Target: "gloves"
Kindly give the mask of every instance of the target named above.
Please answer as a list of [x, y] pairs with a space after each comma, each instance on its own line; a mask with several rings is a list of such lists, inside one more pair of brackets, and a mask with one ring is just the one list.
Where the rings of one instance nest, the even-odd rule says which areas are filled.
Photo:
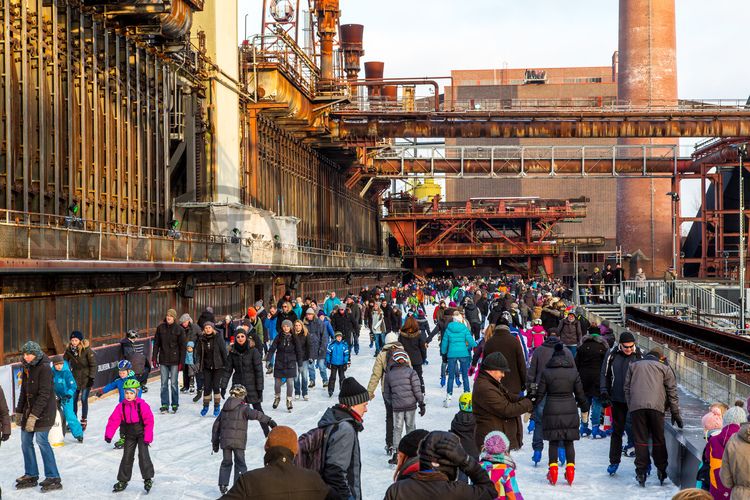
[[25, 431], [30, 433], [34, 432], [35, 426], [38, 419], [38, 417], [32, 414], [30, 414], [27, 419], [26, 424], [24, 428]]
[[17, 411], [14, 415], [14, 423], [19, 427], [21, 427], [22, 423], [22, 419], [23, 417], [22, 413], [18, 412]]
[[103, 391], [101, 390], [99, 390], [93, 395], [97, 398], [101, 398], [103, 395]]
[[602, 408], [606, 408], [611, 406], [611, 401], [607, 392], [602, 392], [600, 396], [600, 401]]
[[269, 427], [273, 429], [274, 428], [278, 425], [277, 424], [274, 420], [271, 420], [268, 424]]
[[0, 441], [7, 441], [10, 437], [10, 433], [3, 433], [1, 437], [0, 436]]
[[426, 412], [426, 408], [425, 403], [421, 402], [423, 403], [419, 403], [419, 413], [420, 417], [424, 417]]
[[112, 440], [112, 438], [106, 438], [105, 436], [105, 442], [109, 444], [111, 444]]
[[89, 378], [87, 384], [86, 383], [86, 388], [90, 389], [93, 387], [94, 381], [96, 379], [92, 378]]
[[672, 426], [676, 424], [679, 429], [683, 429], [684, 425], [683, 421], [680, 415], [678, 414], [672, 414], [671, 419]]
[[469, 369], [468, 372], [469, 376], [473, 376], [475, 372], [476, 368], [476, 367], [472, 365]]
[[458, 438], [453, 439], [449, 437], [444, 437], [435, 444], [435, 451], [437, 455], [444, 458], [451, 465], [459, 467], [459, 469], [463, 469], [466, 465], [470, 458], [469, 456], [461, 445]]

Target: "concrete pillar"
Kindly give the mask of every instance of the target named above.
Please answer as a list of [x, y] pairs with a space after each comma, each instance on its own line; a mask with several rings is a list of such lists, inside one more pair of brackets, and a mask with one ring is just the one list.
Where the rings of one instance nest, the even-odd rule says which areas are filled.
[[200, 30], [206, 34], [206, 54], [211, 60], [225, 75], [213, 71], [214, 79], [209, 80], [207, 92], [208, 99], [211, 140], [206, 168], [206, 177], [210, 179], [210, 193], [207, 201], [222, 202], [240, 202], [240, 128], [239, 95], [228, 87], [235, 87], [231, 80], [239, 81], [238, 52], [238, 0], [206, 1], [203, 12], [195, 13], [191, 37], [195, 37]]
[[[676, 37], [675, 24], [675, 0], [619, 0], [618, 100], [637, 106], [671, 106], [677, 104]], [[617, 240], [626, 254], [632, 254], [639, 250], [651, 261], [639, 263], [650, 277], [661, 276], [672, 261], [671, 198], [665, 194], [671, 190], [671, 181], [667, 179], [620, 179], [617, 183]], [[621, 139], [620, 144], [628, 145], [657, 144], [673, 145], [678, 143], [676, 139]]]

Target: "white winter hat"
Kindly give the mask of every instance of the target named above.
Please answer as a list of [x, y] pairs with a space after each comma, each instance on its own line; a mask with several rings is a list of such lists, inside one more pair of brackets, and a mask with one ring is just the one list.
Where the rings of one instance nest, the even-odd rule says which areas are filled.
[[397, 334], [393, 332], [389, 332], [385, 337], [385, 343], [388, 344], [397, 343], [399, 339], [398, 334]]

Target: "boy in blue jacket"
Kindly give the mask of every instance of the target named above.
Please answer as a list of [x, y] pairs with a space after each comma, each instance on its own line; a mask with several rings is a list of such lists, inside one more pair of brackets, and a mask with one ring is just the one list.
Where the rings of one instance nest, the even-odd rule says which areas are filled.
[[[111, 391], [117, 388], [119, 395], [119, 402], [122, 403], [125, 398], [124, 384], [128, 380], [138, 380], [132, 368], [132, 364], [127, 360], [122, 360], [118, 362], [118, 378], [117, 378], [98, 391], [95, 396], [98, 398]], [[125, 439], [120, 431], [120, 437], [115, 444], [115, 448], [120, 449], [124, 447]], [[139, 386], [137, 393], [137, 398], [142, 398], [142, 390]]]
[[73, 409], [73, 397], [77, 389], [77, 385], [67, 362], [60, 356], [56, 356], [53, 362], [54, 369], [53, 374], [53, 380], [55, 392], [59, 400], [65, 421], [74, 438], [83, 443], [83, 429]]
[[333, 396], [337, 373], [342, 383], [345, 377], [345, 372], [350, 364], [350, 349], [348, 343], [343, 340], [343, 333], [338, 330], [335, 334], [335, 340], [330, 343], [327, 348], [326, 361], [326, 367], [331, 370], [328, 387], [329, 398]]

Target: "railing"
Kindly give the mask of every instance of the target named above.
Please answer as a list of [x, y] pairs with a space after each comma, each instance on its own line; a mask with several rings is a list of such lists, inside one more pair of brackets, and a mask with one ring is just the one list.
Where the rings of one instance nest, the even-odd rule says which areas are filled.
[[251, 59], [253, 68], [262, 63], [269, 63], [276, 64], [283, 71], [310, 96], [315, 95], [320, 75], [316, 64], [287, 34], [280, 30], [275, 33], [255, 37], [250, 46], [244, 46], [242, 50], [251, 52], [247, 55]]

